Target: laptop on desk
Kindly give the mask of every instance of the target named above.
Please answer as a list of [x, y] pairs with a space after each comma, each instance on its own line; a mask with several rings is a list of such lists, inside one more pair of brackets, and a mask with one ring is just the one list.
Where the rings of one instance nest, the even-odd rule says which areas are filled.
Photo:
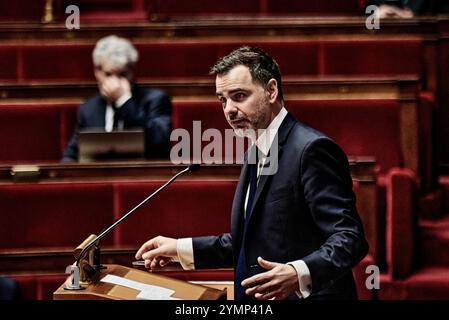
[[93, 161], [114, 160], [140, 160], [144, 159], [145, 143], [144, 129], [131, 129], [133, 130], [114, 131], [108, 132], [100, 130], [84, 130], [79, 132], [79, 162]]

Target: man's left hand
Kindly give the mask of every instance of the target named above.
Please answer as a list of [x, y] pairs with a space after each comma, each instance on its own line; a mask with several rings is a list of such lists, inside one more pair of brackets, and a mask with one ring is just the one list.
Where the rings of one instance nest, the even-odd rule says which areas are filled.
[[298, 277], [295, 268], [291, 265], [272, 262], [262, 259], [264, 258], [258, 257], [258, 262], [261, 267], [269, 271], [261, 273], [246, 279], [242, 282], [242, 286], [246, 288], [246, 295], [254, 295], [255, 299], [262, 300], [274, 299], [276, 300], [285, 299], [292, 293], [299, 288]]

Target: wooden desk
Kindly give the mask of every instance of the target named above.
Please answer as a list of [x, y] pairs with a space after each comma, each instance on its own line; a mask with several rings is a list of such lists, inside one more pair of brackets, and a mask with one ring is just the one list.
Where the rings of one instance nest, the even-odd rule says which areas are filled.
[[54, 292], [53, 296], [55, 300], [133, 300], [137, 299], [138, 290], [100, 281], [103, 278], [107, 275], [114, 275], [145, 284], [158, 286], [174, 290], [172, 297], [180, 299], [195, 300], [211, 300], [226, 299], [226, 290], [220, 290], [167, 277], [118, 265], [105, 265], [106, 269], [102, 270], [97, 280], [88, 285], [84, 290], [64, 290], [64, 283]]

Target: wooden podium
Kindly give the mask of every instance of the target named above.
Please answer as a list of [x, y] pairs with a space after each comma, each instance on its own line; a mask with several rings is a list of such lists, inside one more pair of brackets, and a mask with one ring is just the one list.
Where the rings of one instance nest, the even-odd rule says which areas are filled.
[[53, 300], [135, 300], [140, 291], [131, 288], [99, 281], [107, 275], [113, 275], [136, 281], [145, 284], [158, 286], [170, 289], [176, 291], [171, 295], [174, 298], [189, 300], [211, 300], [226, 299], [227, 293], [227, 289], [221, 290], [212, 288], [160, 275], [153, 274], [149, 272], [112, 264], [106, 266], [100, 273], [98, 277], [83, 290], [68, 290], [64, 289], [65, 283], [60, 286], [53, 294]]

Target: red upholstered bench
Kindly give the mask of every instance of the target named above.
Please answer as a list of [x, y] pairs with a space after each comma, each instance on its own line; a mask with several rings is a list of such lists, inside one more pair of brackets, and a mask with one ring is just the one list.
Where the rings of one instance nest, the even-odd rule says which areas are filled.
[[92, 51], [95, 45], [89, 44], [40, 44], [23, 45], [19, 50], [21, 56], [18, 66], [18, 73], [22, 75], [22, 79], [18, 80], [35, 81], [57, 80], [74, 81], [78, 81], [94, 79], [92, 57]]
[[28, 300], [53, 300], [53, 292], [64, 282], [68, 275], [62, 273], [60, 274], [44, 274], [22, 275], [15, 275], [11, 277], [19, 284], [21, 291], [23, 299]]
[[[383, 174], [393, 167], [405, 167], [410, 154], [404, 154], [401, 105], [398, 100], [293, 100], [286, 103], [287, 109], [291, 112], [302, 122], [324, 132], [341, 145], [349, 156], [374, 156]], [[24, 104], [14, 104], [0, 105], [0, 141], [4, 152], [0, 153], [0, 162], [38, 161], [58, 161], [74, 129], [78, 104], [72, 103], [40, 105], [40, 103]], [[193, 140], [193, 121], [201, 121], [201, 134], [208, 129], [217, 129], [224, 135], [225, 129], [230, 129], [224, 117], [222, 109], [218, 101], [176, 101], [173, 103], [172, 124], [174, 129], [181, 128], [187, 130]], [[434, 108], [431, 95], [422, 92], [419, 109], [419, 123], [414, 125], [417, 132], [411, 133], [418, 136], [420, 148], [415, 156], [422, 159], [420, 171], [428, 177], [432, 172], [432, 158], [430, 154], [432, 137], [432, 114]], [[210, 140], [201, 142], [204, 149]], [[225, 146], [221, 145], [224, 157]]]
[[[356, 285], [357, 292], [359, 300], [372, 300], [374, 297], [374, 291], [366, 286], [367, 278], [368, 277], [373, 274], [369, 266], [375, 265], [375, 263], [370, 255], [367, 255], [363, 260], [352, 269], [353, 274]], [[371, 281], [368, 282], [371, 283]]]
[[412, 273], [414, 260], [416, 253], [415, 239], [416, 237], [415, 230], [416, 224], [417, 204], [415, 199], [417, 188], [415, 175], [409, 170], [400, 168], [396, 168], [389, 171], [387, 178], [387, 205], [386, 228], [386, 246], [388, 274], [392, 279], [402, 279], [407, 277]]
[[343, 148], [347, 155], [354, 156], [374, 156], [380, 168], [380, 173], [386, 173], [390, 168], [403, 166], [403, 158], [401, 153], [400, 128], [400, 105], [398, 101], [377, 100], [333, 100], [315, 101], [299, 100], [286, 103], [287, 109], [302, 122], [314, 128], [323, 132], [333, 139]]
[[[297, 100], [286, 102], [286, 108], [302, 122], [325, 133], [335, 140], [345, 151], [350, 156], [374, 156], [380, 167], [382, 173], [386, 173], [391, 168], [404, 165], [400, 145], [400, 128], [399, 124], [400, 110], [400, 104], [393, 100], [331, 100]], [[222, 132], [229, 127], [224, 118], [222, 109], [218, 102], [175, 102], [173, 106], [173, 128], [183, 128], [192, 132], [192, 121], [201, 121], [202, 129], [217, 128]]]
[[[69, 247], [73, 248], [80, 244], [88, 235], [99, 232], [113, 220], [113, 190], [111, 184], [99, 183], [50, 183], [46, 184], [30, 183], [0, 185], [0, 204], [2, 219], [0, 226], [0, 249], [48, 247]], [[112, 236], [101, 241], [105, 244], [112, 244]]]
[[[178, 237], [185, 237], [224, 233], [230, 231], [230, 220], [231, 208], [236, 182], [232, 181], [177, 181], [161, 193], [151, 202], [140, 208], [139, 212], [130, 217], [127, 222], [118, 226], [115, 235], [115, 245], [133, 245], [140, 244], [153, 237], [159, 235]], [[162, 184], [157, 182], [138, 182], [134, 183], [124, 183], [116, 184], [115, 191], [117, 202], [117, 213], [121, 214], [129, 210]]]
[[423, 49], [423, 43], [419, 40], [389, 40], [383, 39], [378, 41], [366, 40], [326, 41], [321, 41], [322, 50], [322, 54], [320, 63], [322, 63], [322, 74], [331, 75], [394, 75], [394, 76], [407, 74], [410, 75], [422, 75], [425, 71], [425, 65]]
[[76, 120], [76, 112], [78, 105], [73, 103], [55, 104], [27, 104], [14, 103], [0, 106], [0, 162], [36, 162], [55, 161], [59, 160], [66, 145], [73, 131]]
[[303, 0], [296, 1], [284, 0], [268, 0], [268, 13], [279, 14], [291, 14], [300, 15], [304, 14], [309, 15], [359, 15], [363, 7], [364, 1], [356, 0], [341, 0], [337, 2], [322, 0], [313, 1]]
[[2, 81], [16, 81], [20, 78], [17, 73], [18, 65], [18, 59], [19, 59], [17, 51], [18, 50], [17, 46], [11, 45], [2, 45], [0, 51], [0, 63], [1, 77], [0, 75]]
[[[140, 202], [162, 185], [163, 181], [131, 182], [99, 182], [85, 183], [42, 183], [0, 184], [0, 206], [2, 210], [2, 223], [0, 227], [0, 249], [54, 247], [75, 247], [91, 234], [99, 234], [103, 229]], [[236, 181], [177, 181], [151, 201], [142, 207], [102, 241], [104, 245], [122, 245], [137, 246], [152, 237], [160, 234], [176, 237], [183, 237], [223, 233], [230, 231], [230, 217], [232, 201], [236, 185]]]
[[[140, 59], [136, 75], [140, 78], [208, 77], [209, 69], [219, 57], [244, 44], [259, 46], [276, 58], [284, 76], [341, 75], [423, 75], [424, 56], [422, 42], [418, 39], [350, 40], [324, 40], [296, 41], [290, 40], [281, 42], [272, 40], [258, 41], [211, 40], [207, 39], [193, 40], [164, 40], [140, 41], [135, 43], [140, 53]], [[95, 43], [35, 43], [27, 44], [0, 44], [0, 55], [17, 63], [6, 66], [9, 71], [0, 75], [0, 81], [41, 81], [58, 80], [71, 81], [94, 80], [91, 55]], [[13, 70], [14, 65], [17, 69]]]
[[215, 3], [205, 0], [197, 1], [195, 6], [192, 6], [189, 1], [167, 0], [148, 0], [150, 16], [154, 19], [158, 17], [164, 18], [188, 16], [201, 16], [205, 17], [217, 15], [256, 14], [273, 15], [305, 15], [309, 14], [324, 15], [359, 15], [361, 8], [361, 1], [357, 0], [342, 0], [337, 3], [332, 1], [319, 0], [315, 1], [300, 0], [295, 1], [283, 0], [256, 0], [242, 1], [234, 0]]
[[15, 21], [13, 22], [22, 21], [29, 21], [40, 22], [44, 14], [45, 0], [36, 0], [32, 1], [26, 0], [18, 0], [13, 2], [4, 1], [0, 1], [0, 20], [5, 21]]

